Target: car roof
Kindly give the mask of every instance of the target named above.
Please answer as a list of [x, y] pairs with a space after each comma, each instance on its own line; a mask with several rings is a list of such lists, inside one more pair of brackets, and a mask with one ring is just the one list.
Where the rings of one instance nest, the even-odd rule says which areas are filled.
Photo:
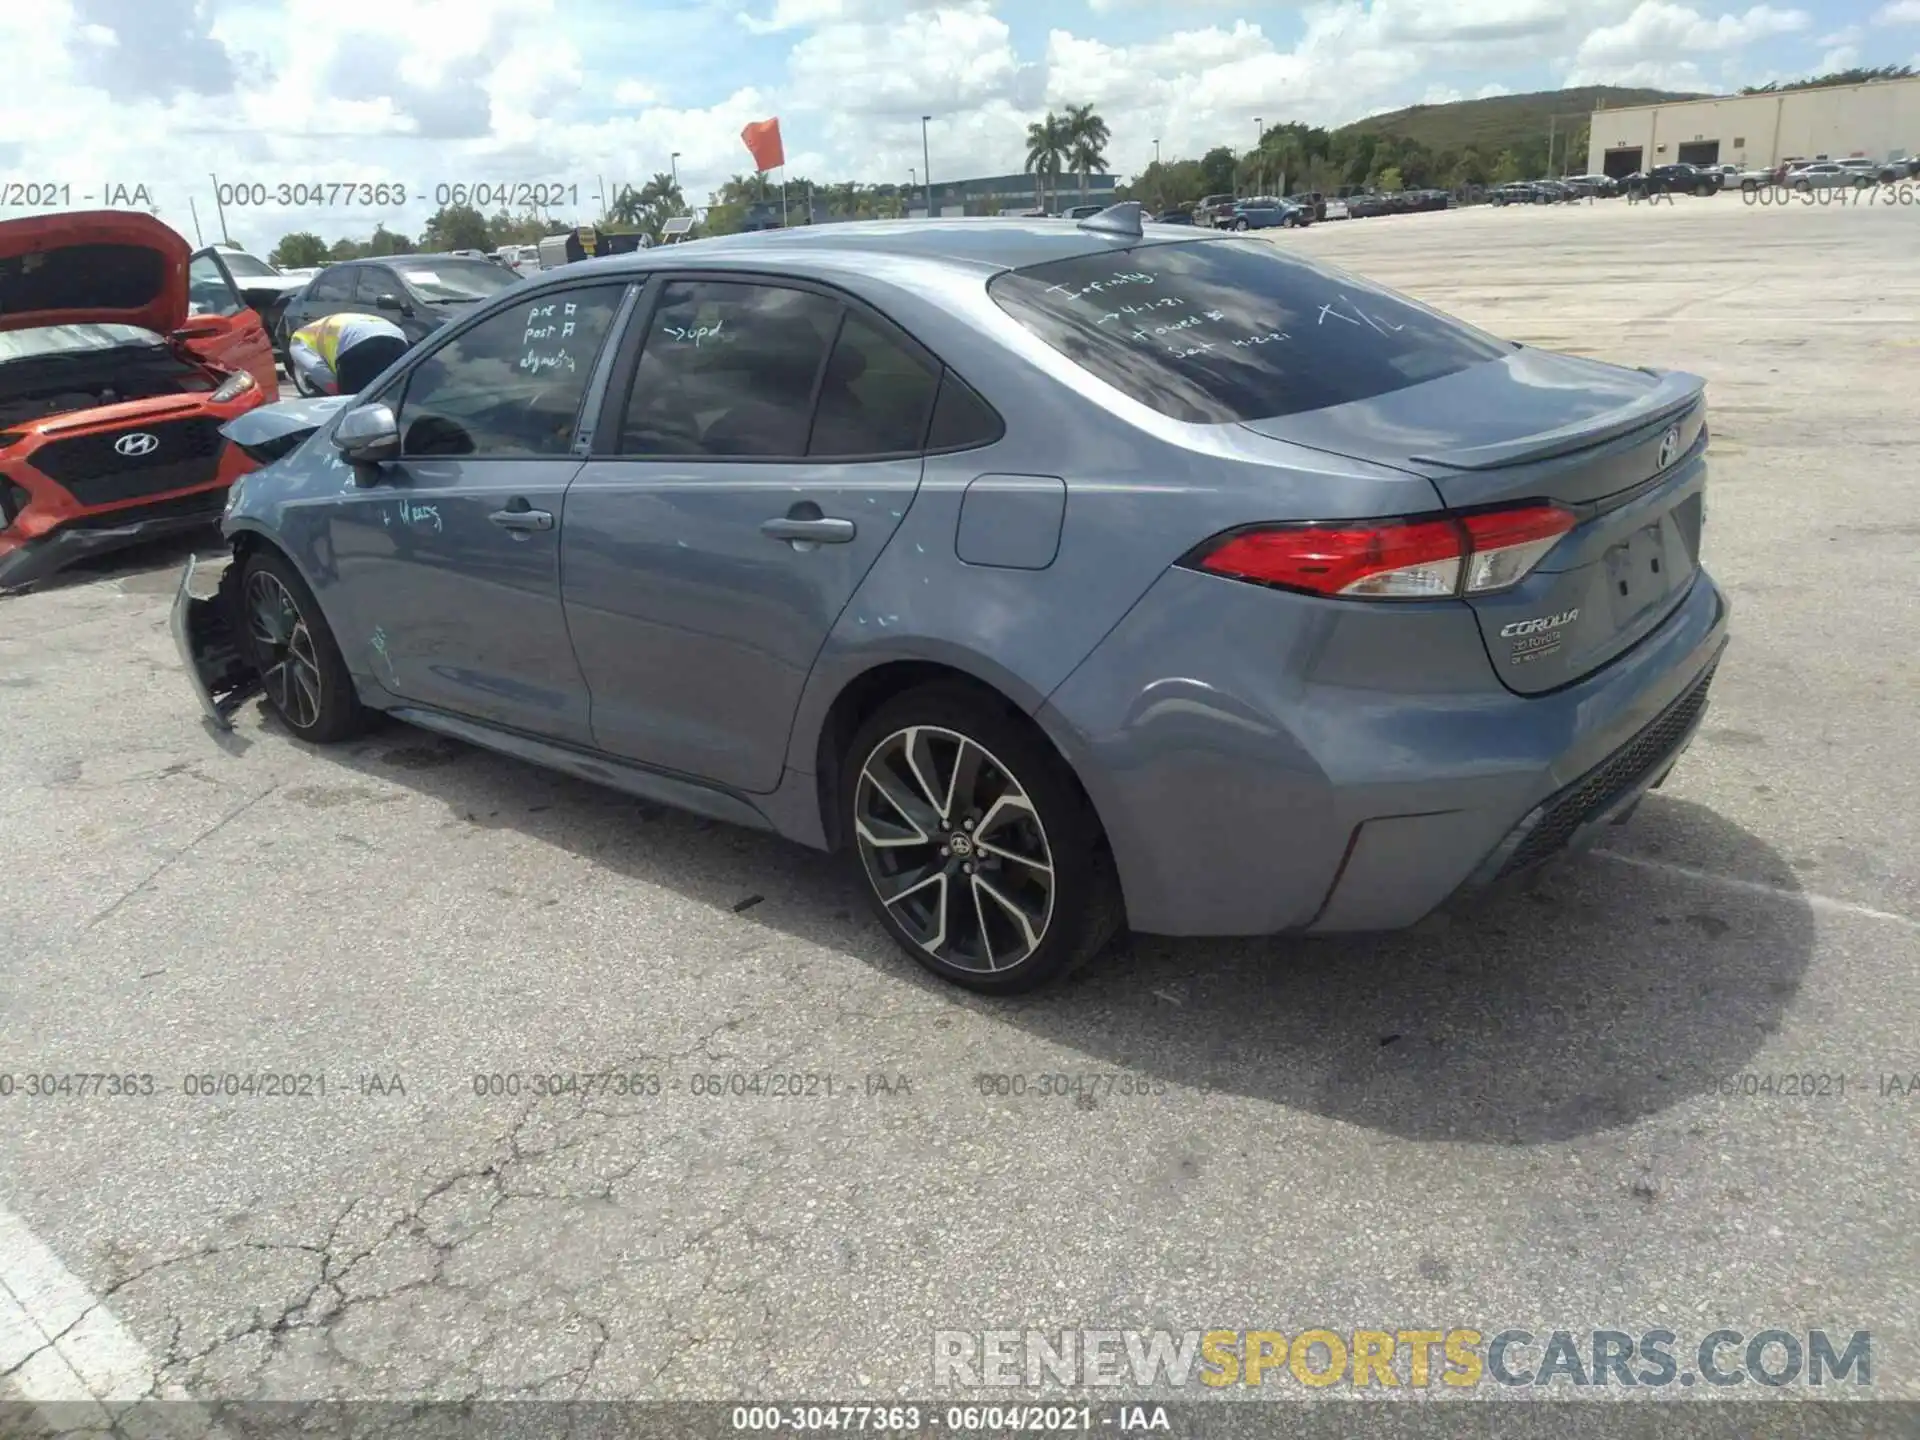
[[1016, 217], [843, 222], [706, 238], [622, 254], [594, 258], [566, 268], [577, 273], [584, 265], [611, 272], [698, 268], [710, 264], [723, 268], [751, 269], [761, 266], [796, 274], [840, 272], [869, 265], [880, 256], [929, 267], [986, 274], [1158, 243], [1199, 244], [1187, 226], [1161, 233], [1150, 220], [1140, 237], [1086, 230], [1074, 221]]

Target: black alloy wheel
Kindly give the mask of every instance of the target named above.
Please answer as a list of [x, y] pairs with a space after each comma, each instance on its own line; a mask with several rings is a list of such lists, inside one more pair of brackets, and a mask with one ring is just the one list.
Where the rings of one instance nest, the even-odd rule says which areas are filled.
[[899, 943], [935, 973], [969, 988], [1002, 994], [1032, 989], [1070, 971], [1102, 948], [1121, 922], [1118, 886], [1099, 825], [1059, 757], [1044, 740], [976, 692], [956, 686], [935, 686], [897, 698], [865, 725], [849, 750], [842, 811], [874, 911]]
[[310, 590], [289, 561], [274, 551], [263, 550], [246, 557], [237, 597], [244, 645], [261, 678], [267, 706], [299, 737], [320, 744], [349, 738], [364, 728], [369, 714], [360, 706], [347, 666]]

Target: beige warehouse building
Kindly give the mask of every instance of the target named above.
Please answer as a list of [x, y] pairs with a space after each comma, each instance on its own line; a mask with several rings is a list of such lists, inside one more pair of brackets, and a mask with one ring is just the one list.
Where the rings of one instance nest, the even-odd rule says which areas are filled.
[[1745, 169], [1768, 168], [1790, 158], [1867, 156], [1879, 160], [1903, 158], [1920, 151], [1920, 77], [1842, 86], [1598, 110], [1592, 113], [1588, 172], [1622, 176], [1665, 163], [1732, 164]]

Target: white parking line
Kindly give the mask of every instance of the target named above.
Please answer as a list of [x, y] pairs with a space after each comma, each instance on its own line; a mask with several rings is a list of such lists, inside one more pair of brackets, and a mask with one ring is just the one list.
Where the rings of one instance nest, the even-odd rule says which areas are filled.
[[[56, 1430], [105, 1429], [133, 1402], [145, 1400], [186, 1401], [190, 1398], [179, 1385], [160, 1383], [158, 1368], [150, 1355], [102, 1301], [85, 1287], [16, 1215], [0, 1207], [0, 1391], [10, 1387], [21, 1401], [40, 1407], [60, 1407], [50, 1418]], [[141, 1425], [141, 1433], [189, 1435], [218, 1440], [222, 1435], [199, 1406], [169, 1407], [162, 1424]]]
[[1656, 871], [1786, 902], [1802, 903], [1813, 909], [1851, 915], [1895, 924], [1920, 932], [1920, 919], [1822, 895], [1733, 877], [1659, 860], [1604, 850], [1594, 850], [1595, 856], [1637, 868]]

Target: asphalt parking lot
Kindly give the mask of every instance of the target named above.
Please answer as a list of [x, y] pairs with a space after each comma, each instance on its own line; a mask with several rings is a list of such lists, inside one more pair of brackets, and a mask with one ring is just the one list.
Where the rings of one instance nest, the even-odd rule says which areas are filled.
[[[836, 863], [396, 726], [331, 752], [300, 748], [249, 707], [230, 738], [204, 730], [165, 629], [181, 547], [95, 564], [0, 606], [0, 1073], [153, 1075], [153, 1094], [0, 1096], [0, 1374], [28, 1400], [159, 1391], [205, 1398], [927, 1396], [934, 1329], [1503, 1327], [1872, 1332], [1874, 1393], [1920, 1399], [1920, 1091], [1901, 1093], [1920, 1067], [1920, 526], [1913, 507], [1920, 342], [1920, 210], [1757, 206], [1724, 197], [1400, 216], [1321, 226], [1277, 240], [1335, 260], [1519, 341], [1707, 375], [1715, 430], [1705, 558], [1734, 603], [1734, 637], [1703, 733], [1674, 776], [1605, 847], [1480, 910], [1384, 940], [1133, 941], [1053, 995], [1015, 1003], [978, 1001], [926, 978], [874, 926]], [[492, 1078], [582, 1072], [640, 1077], [589, 1095], [478, 1094]], [[189, 1094], [224, 1073], [324, 1076], [325, 1095]], [[1844, 1076], [1845, 1092], [1787, 1098], [1771, 1076]], [[1052, 1074], [1114, 1077], [1058, 1097], [1038, 1092]], [[821, 1076], [788, 1096], [752, 1076]]]

